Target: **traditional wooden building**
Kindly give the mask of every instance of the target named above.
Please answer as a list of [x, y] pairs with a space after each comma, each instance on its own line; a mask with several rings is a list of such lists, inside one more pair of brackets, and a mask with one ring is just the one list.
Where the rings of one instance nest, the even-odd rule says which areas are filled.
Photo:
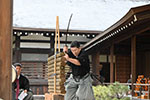
[[117, 81], [125, 83], [129, 78], [130, 74], [132, 74], [133, 80], [134, 83], [137, 77], [137, 76], [142, 74], [146, 77], [150, 77], [150, 62], [149, 64], [150, 56], [150, 5], [146, 5], [138, 7], [132, 8], [131, 8], [128, 13], [117, 22], [116, 23], [94, 38], [89, 42], [84, 45], [84, 48], [87, 52], [92, 58], [93, 71], [99, 75], [99, 71], [97, 71], [97, 65], [100, 64], [103, 66], [101, 73], [102, 73], [106, 80], [106, 82], [112, 82]]
[[[66, 30], [60, 30], [60, 35], [62, 38], [60, 42], [62, 44], [66, 44], [64, 43], [70, 44], [72, 40], [80, 39], [78, 36], [80, 36], [92, 39], [93, 40], [80, 41], [84, 48], [90, 56], [90, 58], [92, 65], [92, 69], [93, 73], [99, 74], [99, 71], [97, 67], [100, 64], [102, 68], [100, 73], [105, 77], [105, 82], [115, 82], [113, 81], [125, 82], [129, 79], [130, 73], [134, 77], [132, 78], [134, 83], [138, 75], [142, 74], [146, 76], [144, 77], [149, 77], [150, 65], [149, 61], [150, 57], [150, 30], [150, 5], [146, 5], [138, 7], [131, 8], [128, 13], [117, 22], [113, 25], [104, 31], [103, 32], [97, 31], [71, 30], [67, 33]], [[36, 68], [42, 68], [42, 73], [40, 69], [34, 69], [34, 71], [30, 70], [34, 75], [28, 76], [32, 79], [37, 79], [46, 77], [45, 70], [46, 72], [46, 61], [44, 59], [53, 54], [54, 46], [54, 41], [55, 29], [47, 29], [25, 28], [20, 28], [14, 27], [13, 30], [14, 38], [13, 45], [14, 43], [13, 62], [21, 62], [25, 66], [30, 68], [34, 66]], [[36, 47], [30, 47], [29, 43], [30, 44]], [[71, 39], [66, 41], [66, 37]], [[40, 89], [35, 91], [39, 93]], [[43, 47], [38, 49], [37, 46]], [[45, 38], [39, 38], [43, 36]], [[35, 42], [37, 44], [31, 44]], [[44, 43], [47, 46], [43, 46]], [[26, 47], [26, 43], [28, 44]], [[74, 38], [69, 37], [75, 37]]]

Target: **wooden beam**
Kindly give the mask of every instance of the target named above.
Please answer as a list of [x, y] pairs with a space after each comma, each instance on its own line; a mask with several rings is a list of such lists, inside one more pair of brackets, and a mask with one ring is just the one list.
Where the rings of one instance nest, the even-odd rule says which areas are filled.
[[136, 79], [136, 36], [133, 36], [131, 39], [131, 67], [132, 81], [132, 97], [134, 94], [134, 86], [133, 85]]
[[12, 58], [11, 52], [11, 48], [12, 32], [12, 0], [0, 0], [0, 98], [2, 98], [4, 100], [12, 100], [11, 96], [12, 92], [11, 89], [12, 91], [11, 80], [11, 56]]
[[[23, 27], [25, 28], [21, 27], [13, 27], [13, 31], [16, 32], [25, 32], [32, 33], [30, 32], [35, 33], [55, 33], [55, 29], [50, 29], [46, 28], [48, 29], [44, 28], [33, 28], [25, 27], [27, 28]], [[66, 34], [81, 34], [79, 35], [83, 34], [87, 35], [85, 34], [89, 35], [87, 34], [94, 35], [99, 35], [97, 34], [102, 33], [102, 31], [88, 30], [75, 30], [69, 29], [69, 32], [66, 31], [66, 29], [59, 29], [60, 31], [60, 35], [61, 33]]]
[[113, 62], [114, 50], [114, 45], [111, 45], [110, 52], [110, 83], [113, 83], [114, 81], [114, 66]]
[[[20, 42], [28, 42], [28, 43], [31, 43], [34, 42], [34, 43], [49, 43], [50, 42], [51, 43], [51, 41], [53, 42], [55, 42], [53, 35], [52, 38], [50, 37], [50, 41], [49, 40], [20, 40]], [[60, 41], [61, 44], [64, 44], [67, 43], [67, 44], [70, 44], [72, 41], [67, 41], [67, 42], [64, 41], [62, 40]], [[79, 41], [80, 44], [85, 44], [86, 43], [86, 41], [84, 42], [84, 41]], [[54, 43], [52, 43], [53, 46], [50, 47], [54, 47]], [[14, 42], [15, 43], [16, 41]], [[51, 40], [52, 39], [52, 40]]]

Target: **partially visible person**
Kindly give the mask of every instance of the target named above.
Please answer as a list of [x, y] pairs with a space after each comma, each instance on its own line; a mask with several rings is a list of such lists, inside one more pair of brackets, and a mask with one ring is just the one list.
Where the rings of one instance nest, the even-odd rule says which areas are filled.
[[[132, 74], [130, 74], [130, 78], [128, 79], [127, 83], [132, 83]], [[128, 85], [131, 91], [132, 88], [131, 85]]]
[[103, 68], [102, 65], [99, 65], [100, 68], [99, 73], [99, 77], [101, 84], [103, 84], [105, 80], [105, 78], [102, 71]]
[[131, 94], [132, 90], [131, 92], [132, 88], [131, 84], [132, 82], [132, 74], [130, 74], [130, 78], [127, 80], [127, 84], [128, 83], [130, 84], [128, 85], [129, 89], [128, 94]]
[[65, 83], [65, 87], [66, 91], [65, 98], [64, 100], [95, 100], [93, 91], [92, 86], [92, 80], [90, 74], [89, 75], [90, 69], [89, 60], [88, 55], [85, 54], [84, 50], [81, 49], [79, 42], [75, 41], [74, 40], [71, 44], [70, 49], [68, 52], [69, 53], [66, 53], [64, 57], [66, 58], [67, 64], [71, 67], [72, 71], [71, 75], [70, 76], [66, 81]]
[[66, 45], [64, 45], [63, 50], [64, 53], [68, 53], [68, 46]]
[[12, 93], [13, 91], [13, 95], [15, 98], [15, 100], [19, 100], [18, 99], [19, 94], [23, 91], [28, 94], [27, 95], [23, 100], [33, 100], [33, 94], [31, 90], [30, 89], [29, 80], [22, 74], [21, 73], [22, 65], [19, 63], [15, 63], [14, 65], [16, 69], [17, 73], [17, 78], [13, 84], [12, 85], [13, 89]]

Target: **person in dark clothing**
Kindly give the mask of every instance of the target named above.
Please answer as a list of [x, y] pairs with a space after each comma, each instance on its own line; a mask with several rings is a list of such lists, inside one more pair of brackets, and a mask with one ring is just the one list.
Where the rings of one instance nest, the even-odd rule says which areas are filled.
[[66, 45], [64, 45], [63, 50], [64, 53], [68, 53], [68, 46]]
[[22, 73], [21, 75], [21, 69], [22, 65], [19, 63], [15, 63], [14, 66], [16, 67], [17, 75], [17, 79], [16, 80], [12, 85], [15, 98], [15, 100], [18, 100], [18, 97], [21, 92], [24, 91], [24, 93], [27, 93], [27, 96], [23, 99], [26, 100], [33, 100], [33, 94], [31, 90], [30, 92], [30, 88], [29, 81]]
[[[132, 83], [132, 74], [130, 74], [130, 79], [127, 80], [127, 83]], [[131, 84], [130, 86], [129, 84], [129, 89], [132, 90]]]
[[132, 85], [131, 87], [132, 79], [132, 74], [130, 74], [130, 78], [127, 80], [128, 81], [126, 82], [130, 84], [128, 85], [129, 89], [128, 94], [131, 94], [132, 92]]
[[66, 80], [65, 85], [66, 92], [65, 96], [65, 100], [95, 100], [94, 97], [92, 86], [92, 80], [90, 74], [89, 75], [90, 69], [89, 60], [88, 55], [85, 54], [84, 50], [81, 49], [80, 46], [79, 42], [75, 41], [72, 42], [70, 47], [71, 47], [69, 51], [68, 49], [68, 53], [66, 53], [64, 57], [66, 58], [67, 64], [71, 67], [72, 71], [72, 72], [69, 78]]

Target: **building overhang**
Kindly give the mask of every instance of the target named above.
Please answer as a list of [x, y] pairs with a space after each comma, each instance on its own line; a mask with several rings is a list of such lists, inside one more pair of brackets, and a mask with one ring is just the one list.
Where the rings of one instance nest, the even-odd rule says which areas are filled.
[[147, 30], [150, 30], [150, 3], [149, 5], [139, 6], [140, 7], [131, 8], [125, 16], [123, 17], [117, 22], [103, 32], [98, 35], [90, 41], [83, 46], [84, 50], [90, 53], [93, 51], [91, 50], [96, 50], [98, 48], [100, 50], [104, 48], [108, 47], [113, 44], [120, 42], [133, 36], [141, 33]]

